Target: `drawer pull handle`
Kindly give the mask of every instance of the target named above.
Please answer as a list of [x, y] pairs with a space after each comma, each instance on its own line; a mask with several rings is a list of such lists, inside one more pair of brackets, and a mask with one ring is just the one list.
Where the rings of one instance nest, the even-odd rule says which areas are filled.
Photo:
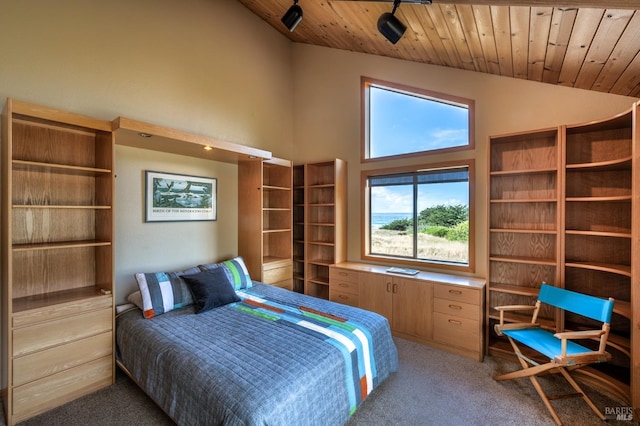
[[454, 290], [450, 289], [449, 292], [450, 294], [461, 295], [462, 293], [462, 291], [458, 290]]
[[387, 292], [391, 292], [391, 283], [389, 282], [387, 282]]
[[344, 295], [339, 295], [338, 297], [341, 299], [348, 299], [348, 297]]
[[462, 322], [457, 320], [449, 319], [448, 322], [455, 325], [462, 325]]
[[344, 272], [339, 272], [339, 275], [344, 276], [348, 276], [348, 273]]
[[348, 287], [348, 284], [342, 283], [340, 283], [339, 286], [342, 287]]
[[462, 307], [457, 305], [451, 305], [450, 303], [449, 308], [452, 309], [458, 310], [462, 309]]
[[397, 292], [397, 284], [394, 284], [393, 287], [393, 293], [396, 294]]

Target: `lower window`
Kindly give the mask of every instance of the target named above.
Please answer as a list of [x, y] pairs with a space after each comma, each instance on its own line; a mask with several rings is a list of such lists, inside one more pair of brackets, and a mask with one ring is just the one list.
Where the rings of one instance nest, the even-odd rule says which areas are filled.
[[363, 257], [372, 260], [392, 259], [402, 263], [473, 271], [473, 208], [470, 188], [473, 177], [473, 161], [467, 161], [454, 164], [432, 165], [422, 168], [363, 171], [365, 217], [363, 234], [365, 238]]

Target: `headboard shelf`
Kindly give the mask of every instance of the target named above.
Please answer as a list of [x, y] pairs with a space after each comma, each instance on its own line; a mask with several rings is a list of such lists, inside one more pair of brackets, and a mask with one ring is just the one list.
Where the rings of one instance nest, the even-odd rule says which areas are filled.
[[200, 158], [236, 164], [240, 161], [254, 160], [261, 161], [272, 157], [271, 152], [239, 144], [162, 126], [123, 117], [119, 117], [112, 122], [112, 127], [115, 134], [115, 144]]

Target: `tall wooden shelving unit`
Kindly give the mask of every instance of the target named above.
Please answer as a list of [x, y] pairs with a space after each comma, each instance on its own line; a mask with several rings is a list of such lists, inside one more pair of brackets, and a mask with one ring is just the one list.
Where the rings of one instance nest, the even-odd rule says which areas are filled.
[[[492, 331], [498, 316], [493, 307], [508, 304], [533, 304], [541, 282], [604, 298], [615, 297], [615, 305], [608, 350], [614, 356], [610, 362], [583, 369], [582, 378], [607, 390], [628, 401], [636, 410], [640, 409], [640, 291], [639, 282], [640, 262], [635, 260], [640, 254], [640, 188], [632, 182], [640, 182], [637, 118], [638, 104], [618, 116], [594, 122], [491, 137], [489, 161], [489, 284], [487, 288], [488, 350], [490, 354], [506, 356], [511, 353], [510, 346]], [[553, 329], [574, 329], [589, 328], [576, 316], [548, 310], [541, 312], [543, 326]], [[524, 318], [510, 316], [509, 321], [519, 321]]]
[[305, 165], [294, 165], [293, 172], [293, 290], [300, 293], [304, 293], [305, 269]]
[[114, 142], [110, 122], [9, 99], [3, 113], [2, 131], [2, 388], [7, 424], [11, 425], [113, 383], [115, 375], [113, 344], [114, 308], [113, 287], [113, 244]]
[[293, 271], [292, 250], [292, 161], [275, 158], [263, 161], [240, 161], [238, 165], [239, 182], [238, 189], [239, 232], [238, 245], [239, 255], [243, 257], [252, 278], [267, 283], [280, 286], [292, 290]]
[[[329, 299], [329, 266], [346, 260], [346, 237], [347, 203], [346, 195], [347, 183], [347, 162], [341, 159], [336, 159], [329, 161], [307, 163], [299, 167], [297, 176], [300, 183], [300, 170], [304, 170], [303, 185], [296, 186], [304, 198], [304, 208], [294, 210], [299, 213], [303, 211], [303, 218], [295, 217], [294, 222], [298, 226], [304, 222], [303, 239], [303, 263], [304, 267], [303, 286], [305, 294], [325, 299]], [[300, 239], [296, 239], [299, 253]]]
[[[560, 281], [560, 264], [561, 241], [559, 234], [561, 215], [558, 208], [561, 195], [561, 175], [560, 171], [561, 157], [561, 135], [559, 129], [553, 128], [524, 133], [506, 135], [490, 138], [489, 241], [489, 254], [488, 319], [497, 320], [497, 313], [491, 307], [509, 304], [529, 304], [537, 294], [541, 282], [557, 285]], [[495, 342], [490, 339], [489, 346], [494, 351], [503, 346], [507, 352], [510, 346], [501, 340]], [[550, 327], [556, 322], [552, 312], [545, 312], [542, 316]], [[492, 331], [489, 336], [496, 336]]]

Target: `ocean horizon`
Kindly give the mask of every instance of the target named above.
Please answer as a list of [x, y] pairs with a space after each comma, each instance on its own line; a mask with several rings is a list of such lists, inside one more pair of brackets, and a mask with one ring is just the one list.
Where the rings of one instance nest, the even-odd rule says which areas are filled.
[[376, 228], [390, 223], [396, 220], [404, 219], [412, 217], [412, 213], [372, 213], [371, 218], [371, 225]]

